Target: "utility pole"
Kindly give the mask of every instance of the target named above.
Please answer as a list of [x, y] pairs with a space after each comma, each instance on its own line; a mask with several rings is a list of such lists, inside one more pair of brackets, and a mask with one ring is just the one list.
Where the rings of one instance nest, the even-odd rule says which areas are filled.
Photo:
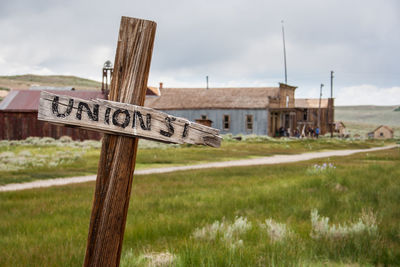
[[209, 77], [207, 74], [206, 79], [206, 88], [208, 91], [209, 87]]
[[284, 22], [283, 20], [281, 21], [282, 25], [282, 29], [283, 45], [284, 59], [284, 63], [285, 79], [285, 84], [287, 84], [287, 72], [286, 55], [285, 39], [284, 26]]
[[325, 84], [321, 84], [320, 87], [320, 94], [319, 101], [318, 116], [318, 127], [320, 131], [321, 134], [320, 120], [321, 118], [321, 105], [322, 93], [322, 89], [324, 85]]
[[333, 98], [333, 81], [334, 75], [333, 77], [334, 71], [331, 71], [330, 81], [331, 93], [331, 98]]
[[334, 71], [331, 71], [330, 83], [331, 87], [331, 92], [330, 105], [329, 109], [330, 115], [329, 113], [330, 122], [330, 126], [331, 138], [333, 138], [333, 130], [334, 118], [333, 95], [333, 81], [334, 75], [333, 77]]

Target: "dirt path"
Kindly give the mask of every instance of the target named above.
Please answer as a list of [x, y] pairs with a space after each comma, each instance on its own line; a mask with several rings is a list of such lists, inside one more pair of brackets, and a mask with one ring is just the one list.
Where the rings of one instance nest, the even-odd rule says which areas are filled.
[[[339, 150], [307, 153], [291, 155], [278, 155], [267, 157], [219, 162], [215, 162], [196, 165], [169, 167], [140, 170], [135, 171], [135, 175], [140, 175], [160, 173], [165, 173], [179, 171], [210, 168], [220, 168], [241, 166], [264, 165], [284, 163], [288, 163], [335, 156], [348, 156], [356, 153], [377, 151], [399, 147], [398, 145], [394, 145], [390, 146], [380, 147], [367, 149], [347, 150]], [[9, 191], [15, 191], [35, 188], [56, 186], [93, 181], [96, 179], [96, 175], [90, 175], [92, 176], [87, 176], [41, 180], [26, 183], [10, 184], [4, 186], [0, 186], [0, 192]]]

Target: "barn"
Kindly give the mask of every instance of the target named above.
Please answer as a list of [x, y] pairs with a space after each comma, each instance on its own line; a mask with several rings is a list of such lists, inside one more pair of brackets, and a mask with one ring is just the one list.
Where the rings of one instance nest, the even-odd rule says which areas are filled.
[[[58, 138], [62, 136], [69, 136], [75, 140], [79, 140], [94, 139], [98, 140], [101, 138], [101, 134], [91, 131], [75, 128], [58, 126], [37, 120], [38, 107], [41, 90], [12, 90], [0, 104], [0, 125], [2, 125], [0, 132], [0, 140], [21, 140], [31, 136], [42, 137], [49, 137]], [[104, 99], [104, 95], [99, 91], [87, 91], [57, 90], [48, 90], [49, 92], [62, 95], [66, 95], [85, 99], [100, 98]]]
[[214, 88], [164, 88], [160, 87], [160, 96], [146, 97], [145, 106], [163, 111], [175, 116], [182, 117], [219, 129], [222, 134], [250, 134], [276, 136], [280, 134], [280, 129], [284, 129], [291, 137], [304, 126], [316, 128], [318, 124], [318, 118], [320, 118], [321, 134], [328, 132], [333, 121], [333, 99], [322, 99], [319, 109], [319, 99], [295, 99], [295, 93], [296, 87], [280, 83], [278, 87]]

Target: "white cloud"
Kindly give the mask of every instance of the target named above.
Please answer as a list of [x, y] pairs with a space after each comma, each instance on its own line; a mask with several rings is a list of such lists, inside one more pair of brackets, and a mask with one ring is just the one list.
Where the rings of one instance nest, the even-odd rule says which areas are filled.
[[204, 1], [160, 0], [114, 0], [82, 1], [78, 0], [62, 1], [40, 0], [36, 1], [22, 0], [0, 0], [0, 27], [2, 31], [0, 38], [0, 75], [35, 73], [69, 74], [101, 80], [101, 68], [106, 59], [113, 60], [117, 41], [119, 23], [121, 15], [150, 19], [158, 23], [149, 83], [154, 85], [161, 81], [171, 87], [185, 86], [192, 87], [205, 85], [205, 76], [210, 75], [210, 86], [265, 86], [276, 85], [284, 79], [281, 27], [281, 19], [285, 20], [285, 25], [288, 71], [288, 82], [298, 87], [299, 97], [318, 97], [320, 84], [325, 83], [324, 98], [329, 90], [329, 72], [335, 70], [334, 91], [339, 103], [347, 103], [346, 99], [363, 103], [369, 101], [358, 98], [342, 98], [340, 88], [353, 88], [355, 84], [369, 84], [379, 96], [371, 100], [377, 104], [386, 104], [385, 91], [400, 86], [400, 74], [396, 73], [400, 52], [400, 34], [395, 34], [400, 26], [400, 0], [377, 1], [373, 0], [307, 0], [303, 1], [289, 0], [276, 1], [272, 0], [253, 1], [235, 0]]
[[336, 105], [400, 105], [400, 87], [380, 88], [375, 85], [367, 85], [362, 85], [346, 87], [341, 88], [337, 93], [337, 96], [335, 102]]

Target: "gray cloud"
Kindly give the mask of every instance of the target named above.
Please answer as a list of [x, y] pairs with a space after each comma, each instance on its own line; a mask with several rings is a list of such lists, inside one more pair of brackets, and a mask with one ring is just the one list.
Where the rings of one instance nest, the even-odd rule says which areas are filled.
[[159, 0], [137, 1], [77, 1], [52, 1], [48, 0], [32, 1], [5, 1], [0, 2], [0, 75], [29, 73], [50, 74], [70, 74], [99, 79], [103, 62], [114, 57], [120, 17], [124, 15], [154, 20], [158, 25], [150, 78], [150, 82], [154, 84], [162, 80], [169, 86], [190, 85], [194, 86], [203, 85], [205, 76], [210, 75], [211, 84], [217, 86], [272, 85], [283, 81], [281, 22], [284, 18], [287, 47], [289, 83], [299, 86], [298, 96], [317, 96], [320, 82], [329, 85], [329, 71], [335, 70], [335, 92], [340, 93], [341, 89], [368, 84], [377, 88], [389, 88], [399, 86], [400, 80], [398, 65], [400, 36], [397, 32], [400, 25], [400, 6], [397, 0], [380, 1], [368, 0], [343, 1], [319, 1], [315, 0], [301, 1], [244, 1], [235, 0], [209, 1]]

